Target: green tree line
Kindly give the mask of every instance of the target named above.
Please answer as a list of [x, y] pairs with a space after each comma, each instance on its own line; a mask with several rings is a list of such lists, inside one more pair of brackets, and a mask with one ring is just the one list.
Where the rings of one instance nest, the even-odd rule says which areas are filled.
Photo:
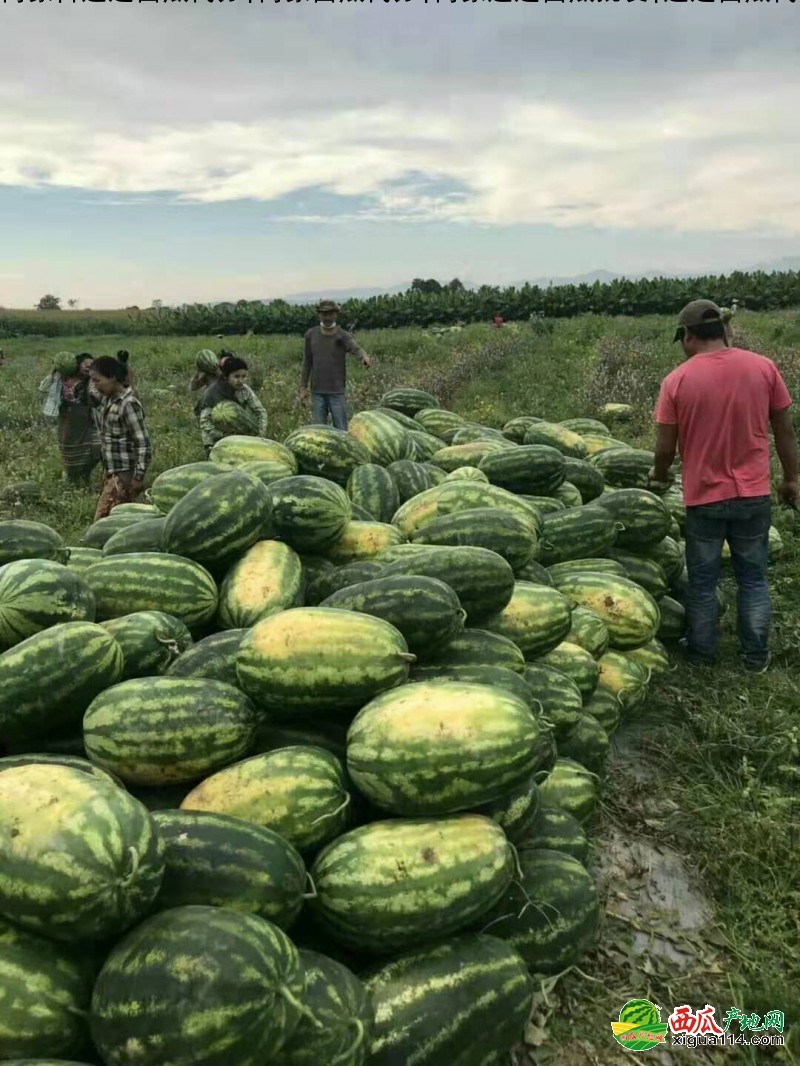
[[[728, 275], [713, 275], [683, 278], [617, 279], [607, 282], [538, 286], [526, 284], [520, 287], [483, 286], [473, 290], [446, 284], [436, 291], [426, 282], [405, 292], [344, 301], [339, 319], [344, 326], [362, 329], [442, 325], [488, 321], [496, 314], [511, 322], [537, 317], [564, 318], [587, 313], [632, 316], [657, 313], [673, 314], [691, 299], [703, 296], [729, 307], [735, 300], [740, 308], [761, 311], [800, 307], [800, 272], [734, 272]], [[198, 304], [104, 313], [38, 314], [0, 313], [0, 336], [40, 334], [44, 336], [116, 334], [189, 335], [298, 334], [315, 324], [317, 317], [313, 305], [295, 305], [279, 299], [267, 302], [241, 300], [235, 303]]]

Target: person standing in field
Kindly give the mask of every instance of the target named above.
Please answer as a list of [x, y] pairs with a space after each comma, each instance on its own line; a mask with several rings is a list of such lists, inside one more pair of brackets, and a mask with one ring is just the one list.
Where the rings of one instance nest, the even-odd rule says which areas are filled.
[[145, 478], [152, 459], [152, 446], [142, 406], [129, 384], [129, 373], [126, 363], [108, 355], [93, 361], [90, 370], [90, 377], [94, 388], [102, 401], [99, 409], [100, 447], [104, 478], [94, 520], [106, 517], [117, 504], [133, 501], [143, 490]]
[[94, 361], [92, 355], [85, 352], [74, 355], [74, 366], [71, 371], [65, 366], [61, 372], [61, 400], [56, 433], [62, 464], [64, 480], [73, 483], [86, 483], [100, 460], [100, 445], [97, 419], [95, 415], [96, 400], [91, 393], [90, 369]]
[[312, 407], [312, 416], [315, 424], [327, 424], [329, 414], [334, 427], [346, 431], [348, 424], [345, 392], [346, 388], [346, 356], [350, 354], [358, 358], [364, 367], [370, 368], [371, 359], [350, 334], [337, 324], [336, 317], [340, 309], [334, 300], [321, 300], [316, 308], [320, 323], [308, 330], [304, 337], [304, 355], [302, 365], [299, 398], [302, 405], [308, 401], [310, 384]]
[[189, 383], [189, 391], [194, 399], [194, 413], [199, 416], [205, 391], [211, 385], [219, 378], [220, 370], [219, 364], [222, 358], [234, 354], [226, 351], [221, 351], [219, 357], [211, 349], [203, 349], [196, 354], [195, 361], [195, 370]]
[[792, 399], [774, 362], [752, 351], [731, 347], [721, 308], [709, 300], [693, 300], [680, 311], [674, 341], [680, 340], [687, 360], [664, 379], [654, 415], [658, 430], [652, 479], [666, 482], [679, 446], [683, 469], [682, 482], [686, 508], [687, 620], [687, 659], [694, 665], [713, 664], [716, 658], [718, 606], [716, 595], [723, 544], [727, 540], [738, 588], [738, 633], [744, 668], [760, 673], [768, 667], [771, 608], [767, 576], [768, 534], [771, 523], [769, 426], [784, 475], [777, 494], [785, 504], [798, 507], [798, 447], [790, 415]]
[[227, 434], [215, 426], [212, 417], [213, 408], [223, 401], [234, 401], [253, 414], [257, 423], [257, 436], [266, 437], [268, 422], [268, 415], [262, 403], [247, 383], [248, 367], [246, 361], [236, 356], [231, 355], [221, 359], [219, 376], [205, 391], [199, 405], [199, 418], [202, 441], [207, 459], [214, 444]]

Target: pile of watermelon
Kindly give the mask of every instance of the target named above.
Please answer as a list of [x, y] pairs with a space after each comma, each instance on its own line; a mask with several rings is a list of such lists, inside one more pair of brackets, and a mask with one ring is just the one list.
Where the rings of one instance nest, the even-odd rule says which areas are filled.
[[680, 489], [649, 483], [653, 456], [614, 437], [603, 422], [581, 417], [557, 424], [530, 415], [496, 428], [470, 422], [410, 387], [386, 393], [379, 408], [357, 413], [347, 432], [316, 424], [299, 428], [281, 442], [234, 434], [217, 442], [208, 460], [168, 470], [153, 482], [150, 503], [121, 505], [70, 547], [48, 526], [23, 520], [0, 522], [0, 799], [0, 1061], [66, 1060], [111, 1066], [441, 1066], [506, 1064], [525, 1031], [537, 975], [561, 975], [592, 949], [601, 915], [586, 835], [604, 784], [610, 739], [622, 718], [640, 715], [651, 679], [669, 668], [667, 646], [683, 634], [685, 583]]

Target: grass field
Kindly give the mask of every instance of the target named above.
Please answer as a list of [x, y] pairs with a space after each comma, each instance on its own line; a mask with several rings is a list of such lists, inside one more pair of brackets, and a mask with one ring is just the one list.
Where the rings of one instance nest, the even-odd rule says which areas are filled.
[[[617, 739], [595, 832], [595, 859], [604, 864], [607, 913], [598, 949], [555, 987], [542, 987], [536, 1021], [529, 1034], [532, 1062], [622, 1062], [626, 1056], [612, 1041], [609, 1028], [626, 999], [648, 997], [666, 1009], [662, 1019], [678, 1004], [716, 1005], [718, 1018], [733, 1006], [753, 1014], [781, 1009], [791, 1030], [788, 1046], [776, 1052], [739, 1047], [691, 1052], [701, 1061], [757, 1062], [774, 1053], [777, 1061], [800, 1062], [800, 762], [800, 687], [796, 681], [800, 655], [800, 524], [776, 508], [775, 522], [785, 542], [784, 556], [772, 569], [775, 617], [773, 670], [764, 676], [741, 675], [734, 662], [735, 606], [725, 617], [725, 658], [718, 670], [700, 673], [680, 667], [656, 684], [643, 718]], [[444, 404], [476, 420], [499, 426], [515, 415], [535, 414], [556, 420], [594, 412], [609, 399], [634, 403], [639, 418], [625, 431], [631, 440], [652, 448], [650, 414], [660, 380], [679, 359], [668, 318], [617, 319], [588, 316], [498, 331], [476, 325], [438, 339], [416, 330], [364, 332], [358, 339], [375, 358], [373, 370], [351, 369], [350, 408], [372, 405], [391, 384], [413, 384], [434, 391]], [[95, 496], [63, 485], [52, 429], [41, 422], [37, 387], [59, 349], [107, 354], [128, 346], [155, 443], [154, 472], [203, 457], [187, 390], [195, 351], [218, 344], [215, 338], [151, 339], [133, 342], [17, 339], [3, 342], [8, 364], [0, 369], [0, 483], [35, 479], [46, 489], [46, 503], [16, 515], [49, 522], [75, 544], [92, 517]], [[270, 414], [270, 434], [279, 439], [308, 416], [295, 402], [301, 347], [299, 338], [229, 338], [225, 344], [252, 360], [254, 382]], [[787, 312], [735, 317], [737, 341], [775, 358], [794, 395], [800, 396], [800, 314]], [[682, 877], [708, 909], [697, 923], [681, 921], [681, 902], [654, 899], [646, 909], [640, 906], [655, 854], [675, 858]], [[725, 593], [735, 602], [728, 578]]]

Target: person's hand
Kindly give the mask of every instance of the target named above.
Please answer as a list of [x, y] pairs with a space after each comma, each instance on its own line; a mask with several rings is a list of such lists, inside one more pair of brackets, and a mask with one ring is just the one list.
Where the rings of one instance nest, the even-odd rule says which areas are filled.
[[796, 508], [800, 505], [800, 482], [784, 480], [780, 485], [778, 489], [778, 495], [782, 502], [788, 506]]
[[371, 364], [371, 360], [370, 357], [365, 355], [362, 360], [362, 365], [366, 368], [370, 368]]
[[301, 405], [303, 405], [307, 403], [309, 395], [309, 388], [301, 387], [298, 392], [298, 400]]
[[658, 478], [655, 467], [648, 472], [648, 483], [653, 483], [657, 485], [670, 485], [674, 483], [675, 478], [672, 470], [668, 471], [665, 478]]

